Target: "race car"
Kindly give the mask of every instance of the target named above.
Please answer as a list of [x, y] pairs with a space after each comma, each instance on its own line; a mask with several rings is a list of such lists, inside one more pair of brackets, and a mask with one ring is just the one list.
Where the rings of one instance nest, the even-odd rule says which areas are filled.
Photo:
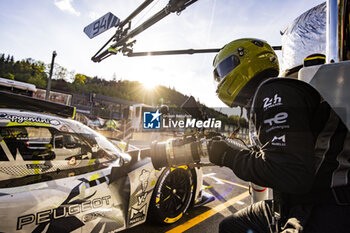
[[[153, 168], [151, 160], [145, 151], [135, 148], [127, 152], [90, 128], [66, 116], [74, 115], [75, 109], [70, 107], [32, 98], [4, 92], [0, 92], [0, 228], [1, 232], [117, 232], [144, 223], [149, 216], [157, 222], [172, 223], [180, 219], [190, 205], [202, 203], [202, 172], [200, 168], [190, 168], [186, 166], [157, 170]], [[42, 113], [49, 112], [56, 114]]]

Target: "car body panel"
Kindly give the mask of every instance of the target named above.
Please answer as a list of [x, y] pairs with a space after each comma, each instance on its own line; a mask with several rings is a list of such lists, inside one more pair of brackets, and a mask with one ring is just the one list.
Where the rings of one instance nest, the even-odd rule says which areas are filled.
[[[7, 109], [0, 109], [0, 127], [1, 131], [0, 146], [1, 159], [0, 166], [0, 232], [115, 232], [141, 224], [146, 221], [154, 189], [160, 176], [171, 168], [164, 168], [159, 171], [154, 169], [149, 157], [141, 158], [141, 152], [134, 147], [132, 153], [127, 154], [121, 149], [116, 147], [117, 154], [101, 136], [89, 128], [76, 121], [45, 114]], [[196, 181], [196, 191], [195, 200], [200, 199], [202, 180], [201, 169], [193, 169]], [[94, 134], [95, 139], [94, 143], [83, 137]], [[97, 152], [102, 149], [108, 152], [100, 156]], [[38, 151], [45, 156], [40, 157], [32, 151]], [[89, 145], [88, 150], [81, 145]], [[82, 141], [78, 143], [79, 137]]]

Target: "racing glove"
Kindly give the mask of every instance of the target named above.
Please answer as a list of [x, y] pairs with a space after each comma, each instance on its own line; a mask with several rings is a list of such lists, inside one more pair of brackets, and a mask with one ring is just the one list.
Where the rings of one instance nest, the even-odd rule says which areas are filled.
[[222, 140], [213, 139], [209, 145], [209, 158], [210, 162], [216, 165], [221, 166], [229, 166], [233, 159], [233, 157], [237, 155], [241, 150], [242, 149], [238, 147], [231, 144], [230, 144], [224, 140], [220, 139]]

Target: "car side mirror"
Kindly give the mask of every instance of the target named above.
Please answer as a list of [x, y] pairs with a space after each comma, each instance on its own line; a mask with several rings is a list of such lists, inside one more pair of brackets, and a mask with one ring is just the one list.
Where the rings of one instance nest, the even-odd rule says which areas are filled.
[[128, 153], [122, 152], [121, 157], [123, 161], [123, 165], [126, 164], [130, 163], [132, 159], [132, 158]]

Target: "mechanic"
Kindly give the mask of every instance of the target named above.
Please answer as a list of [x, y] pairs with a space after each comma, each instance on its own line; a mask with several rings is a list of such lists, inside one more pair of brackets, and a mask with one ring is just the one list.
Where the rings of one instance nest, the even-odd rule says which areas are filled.
[[[349, 184], [350, 154], [349, 132], [347, 128], [332, 109], [328, 103], [324, 101], [316, 90], [306, 83], [298, 80], [287, 78], [276, 78], [279, 69], [277, 57], [272, 48], [266, 42], [255, 39], [240, 39], [229, 43], [223, 47], [214, 59], [214, 79], [218, 82], [217, 93], [219, 98], [230, 107], [242, 106], [248, 110], [249, 118], [250, 138], [252, 146], [245, 150], [235, 147], [224, 140], [213, 140], [209, 150], [210, 161], [216, 165], [229, 167], [240, 178], [258, 185], [272, 188], [274, 193], [274, 200], [257, 202], [225, 219], [220, 223], [219, 232], [327, 232], [331, 233], [350, 232], [350, 188]], [[275, 219], [279, 219], [278, 224], [274, 224]]]

